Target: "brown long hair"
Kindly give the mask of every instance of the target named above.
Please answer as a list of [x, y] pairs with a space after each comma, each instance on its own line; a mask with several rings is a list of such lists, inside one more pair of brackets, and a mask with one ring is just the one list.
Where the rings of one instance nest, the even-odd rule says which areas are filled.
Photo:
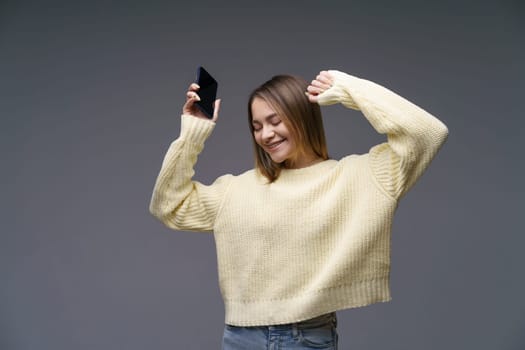
[[277, 179], [284, 164], [273, 162], [271, 158], [255, 141], [252, 110], [252, 103], [255, 98], [261, 98], [275, 110], [290, 132], [301, 152], [312, 152], [324, 160], [328, 159], [328, 154], [321, 111], [318, 103], [311, 103], [305, 94], [308, 84], [305, 80], [298, 77], [287, 75], [276, 75], [254, 90], [249, 97], [248, 106], [249, 125], [253, 141], [256, 167], [271, 183]]

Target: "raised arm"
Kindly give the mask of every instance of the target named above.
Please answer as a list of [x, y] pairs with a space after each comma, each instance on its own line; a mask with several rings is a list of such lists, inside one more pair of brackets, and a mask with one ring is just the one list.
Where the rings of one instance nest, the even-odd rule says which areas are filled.
[[204, 146], [205, 141], [213, 130], [218, 116], [219, 104], [217, 100], [215, 107], [215, 114], [212, 120], [208, 119], [194, 106], [194, 102], [198, 100], [198, 87], [195, 83], [189, 88], [181, 119], [181, 129], [180, 136], [171, 145], [166, 154], [159, 174], [156, 181], [149, 207], [150, 212], [170, 228], [181, 230], [198, 231], [211, 231], [222, 197], [231, 180], [231, 176], [225, 176], [218, 179], [211, 185], [207, 186], [192, 180], [194, 173], [193, 169], [198, 157]]
[[309, 101], [323, 105], [341, 103], [347, 107], [361, 111], [377, 132], [387, 135], [387, 142], [373, 147], [370, 151], [370, 164], [373, 172], [381, 186], [393, 197], [399, 198], [410, 188], [422, 174], [446, 139], [448, 134], [448, 129], [442, 122], [424, 110], [388, 89], [370, 81], [358, 78], [339, 71], [332, 70], [321, 72], [312, 82], [308, 88]]

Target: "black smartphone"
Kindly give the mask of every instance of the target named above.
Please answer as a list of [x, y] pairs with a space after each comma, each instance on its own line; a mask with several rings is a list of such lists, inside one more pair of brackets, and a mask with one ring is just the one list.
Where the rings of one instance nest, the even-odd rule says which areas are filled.
[[201, 100], [196, 102], [195, 103], [204, 114], [209, 118], [213, 118], [214, 108], [214, 103], [215, 103], [218, 85], [217, 81], [200, 65], [197, 72], [197, 80], [196, 82], [200, 87], [198, 94]]

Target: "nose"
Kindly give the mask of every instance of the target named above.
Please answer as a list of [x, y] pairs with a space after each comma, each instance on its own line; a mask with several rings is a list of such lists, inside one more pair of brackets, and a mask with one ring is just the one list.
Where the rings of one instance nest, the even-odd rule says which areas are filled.
[[263, 141], [264, 140], [270, 140], [275, 136], [275, 132], [272, 127], [263, 127], [262, 134]]

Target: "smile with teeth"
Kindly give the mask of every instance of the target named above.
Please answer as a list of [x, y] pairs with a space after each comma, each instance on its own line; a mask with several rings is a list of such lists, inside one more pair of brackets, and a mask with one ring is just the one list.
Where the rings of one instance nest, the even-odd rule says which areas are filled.
[[282, 140], [268, 144], [264, 147], [270, 152], [275, 151], [286, 139], [282, 139]]

